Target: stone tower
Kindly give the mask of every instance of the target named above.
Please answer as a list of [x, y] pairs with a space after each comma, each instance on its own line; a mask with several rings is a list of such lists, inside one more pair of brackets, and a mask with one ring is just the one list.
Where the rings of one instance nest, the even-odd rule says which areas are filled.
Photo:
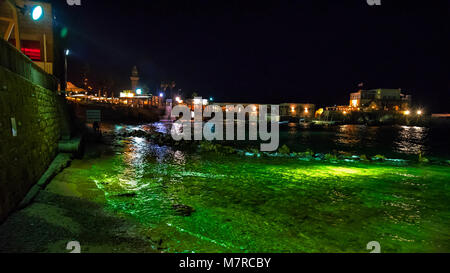
[[131, 82], [131, 90], [134, 92], [136, 89], [138, 85], [139, 81], [140, 77], [139, 79], [138, 71], [136, 66], [134, 66], [132, 70], [132, 73], [130, 78]]

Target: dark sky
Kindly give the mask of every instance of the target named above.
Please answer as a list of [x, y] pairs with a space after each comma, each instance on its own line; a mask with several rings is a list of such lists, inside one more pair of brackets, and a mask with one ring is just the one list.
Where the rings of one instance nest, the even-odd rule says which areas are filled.
[[365, 0], [341, 1], [312, 0], [296, 1], [255, 1], [249, 0], [205, 1], [172, 1], [168, 0], [122, 1], [81, 0], [82, 7], [70, 7], [62, 0], [54, 6], [59, 24], [69, 27], [67, 43], [73, 54], [69, 58], [69, 80], [79, 83], [81, 69], [87, 62], [93, 79], [113, 78], [116, 90], [129, 88], [129, 77], [132, 66], [137, 65], [143, 82], [153, 89], [163, 80], [175, 80], [186, 95], [195, 90], [205, 97], [213, 96], [218, 101], [271, 103], [288, 102], [309, 102], [322, 105], [349, 104], [349, 92], [357, 90], [357, 83], [364, 82], [366, 88], [402, 88], [405, 92], [413, 95], [414, 102], [434, 112], [450, 112], [448, 51], [449, 53], [448, 6], [447, 1], [422, 1], [382, 0], [382, 6], [369, 6]]

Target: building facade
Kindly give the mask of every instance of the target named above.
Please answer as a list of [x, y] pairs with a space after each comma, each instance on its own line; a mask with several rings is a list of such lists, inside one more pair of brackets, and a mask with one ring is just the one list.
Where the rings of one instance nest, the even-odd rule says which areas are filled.
[[281, 104], [280, 105], [280, 115], [281, 119], [292, 118], [310, 118], [314, 117], [315, 111], [315, 106], [314, 104], [306, 103], [283, 103]]
[[402, 94], [401, 89], [374, 89], [370, 90], [360, 90], [357, 92], [350, 94], [350, 107], [355, 108], [361, 109], [380, 110], [400, 110], [409, 108], [411, 104], [411, 96]]
[[[3, 39], [11, 43], [19, 50], [27, 56], [47, 73], [53, 74], [55, 57], [54, 47], [53, 24], [53, 13], [51, 4], [47, 2], [16, 0], [0, 0], [0, 33]], [[38, 6], [42, 6], [42, 17], [38, 20], [33, 20], [30, 13], [32, 8]]]

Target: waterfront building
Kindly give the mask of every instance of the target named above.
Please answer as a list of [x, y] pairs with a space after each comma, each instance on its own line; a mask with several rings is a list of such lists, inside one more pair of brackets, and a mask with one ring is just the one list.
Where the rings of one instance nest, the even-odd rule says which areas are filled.
[[67, 82], [66, 95], [71, 96], [69, 95], [80, 94], [87, 94], [87, 90], [86, 90], [82, 88], [78, 87], [71, 82]]
[[296, 118], [310, 118], [314, 117], [315, 111], [315, 106], [314, 104], [306, 103], [284, 103], [280, 104], [280, 116], [283, 121], [283, 119]]
[[365, 90], [360, 90], [357, 92], [350, 94], [350, 107], [354, 109], [371, 110], [382, 110], [391, 111], [393, 110], [398, 111], [410, 108], [411, 102], [411, 96], [403, 94], [401, 89], [379, 89]]

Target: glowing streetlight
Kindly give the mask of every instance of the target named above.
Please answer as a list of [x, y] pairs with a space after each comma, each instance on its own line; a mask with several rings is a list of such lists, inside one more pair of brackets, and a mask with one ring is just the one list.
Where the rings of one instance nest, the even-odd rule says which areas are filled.
[[142, 89], [138, 88], [137, 90], [136, 88], [136, 94], [138, 95], [142, 95]]
[[404, 111], [404, 115], [406, 115], [406, 116], [410, 115], [410, 111], [409, 110], [405, 110], [407, 111]]
[[34, 21], [36, 21], [40, 20], [43, 16], [44, 13], [43, 10], [42, 6], [41, 6], [37, 5], [39, 6], [34, 6], [31, 11], [31, 16]]
[[64, 52], [64, 93], [67, 89], [67, 85], [68, 79], [67, 72], [68, 70], [67, 57], [70, 53], [70, 50], [69, 49], [65, 49]]
[[417, 113], [417, 115], [422, 115], [424, 113], [420, 110], [418, 110]]
[[163, 95], [165, 94], [161, 93], [159, 95], [161, 98], [165, 96]]

